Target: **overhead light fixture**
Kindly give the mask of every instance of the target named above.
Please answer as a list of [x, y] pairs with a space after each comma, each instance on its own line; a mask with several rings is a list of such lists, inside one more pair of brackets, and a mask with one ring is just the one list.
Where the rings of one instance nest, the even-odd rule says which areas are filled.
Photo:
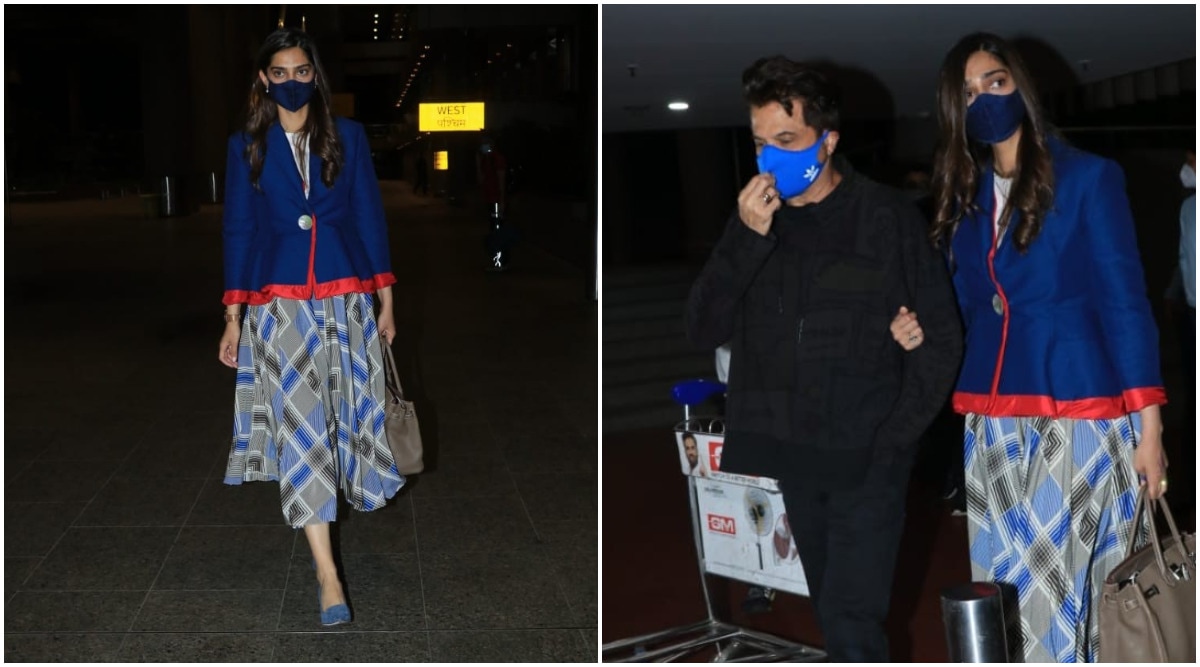
[[684, 111], [689, 108], [689, 104], [687, 102], [677, 101], [668, 104], [668, 109], [675, 111]]

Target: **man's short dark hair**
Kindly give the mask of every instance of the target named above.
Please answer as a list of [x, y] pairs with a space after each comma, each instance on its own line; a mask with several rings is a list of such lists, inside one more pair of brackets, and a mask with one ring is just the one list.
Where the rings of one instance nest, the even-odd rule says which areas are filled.
[[838, 87], [820, 71], [782, 56], [773, 56], [760, 59], [744, 71], [742, 79], [744, 99], [751, 107], [761, 107], [773, 102], [778, 102], [790, 116], [793, 112], [793, 101], [801, 100], [805, 124], [820, 132], [827, 130], [837, 131], [840, 127], [840, 97]]

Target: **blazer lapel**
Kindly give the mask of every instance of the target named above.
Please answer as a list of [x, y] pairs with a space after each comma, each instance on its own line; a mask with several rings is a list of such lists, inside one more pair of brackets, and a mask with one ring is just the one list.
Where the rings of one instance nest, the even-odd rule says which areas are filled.
[[284, 191], [289, 197], [298, 198], [301, 205], [305, 204], [303, 186], [293, 150], [287, 137], [280, 124], [276, 121], [268, 131], [268, 147], [266, 160], [276, 173], [276, 177], [284, 183]]
[[976, 200], [979, 206], [981, 221], [979, 228], [981, 241], [985, 258], [991, 251], [995, 235], [994, 214], [994, 172], [989, 168], [983, 172]]
[[309, 202], [315, 202], [326, 195], [328, 191], [321, 179], [322, 162], [320, 157], [316, 154], [312, 147], [310, 141], [309, 160]]

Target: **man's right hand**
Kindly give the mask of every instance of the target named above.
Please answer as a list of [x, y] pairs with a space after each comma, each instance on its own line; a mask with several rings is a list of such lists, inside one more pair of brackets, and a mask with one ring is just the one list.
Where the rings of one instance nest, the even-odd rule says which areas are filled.
[[738, 210], [741, 221], [748, 227], [757, 233], [764, 236], [769, 232], [772, 222], [774, 213], [781, 207], [778, 191], [774, 188], [774, 178], [770, 173], [755, 175], [740, 193], [738, 199]]

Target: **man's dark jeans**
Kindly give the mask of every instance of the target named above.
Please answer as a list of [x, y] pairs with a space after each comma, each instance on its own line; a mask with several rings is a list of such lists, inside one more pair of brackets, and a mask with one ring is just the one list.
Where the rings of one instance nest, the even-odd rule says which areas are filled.
[[896, 559], [905, 517], [905, 506], [912, 460], [893, 466], [876, 466], [870, 470], [864, 483], [856, 488], [831, 491], [814, 491], [799, 483], [781, 480], [781, 488], [790, 526], [797, 546], [830, 662], [889, 662], [888, 642], [883, 624], [888, 614]]

